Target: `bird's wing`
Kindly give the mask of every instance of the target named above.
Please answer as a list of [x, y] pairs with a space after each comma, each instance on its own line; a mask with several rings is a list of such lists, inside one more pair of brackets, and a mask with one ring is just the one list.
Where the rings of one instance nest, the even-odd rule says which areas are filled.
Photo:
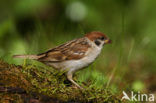
[[76, 39], [68, 42], [64, 44], [50, 50], [44, 53], [38, 55], [43, 55], [42, 57], [38, 59], [39, 61], [46, 62], [46, 61], [49, 62], [59, 62], [67, 60], [75, 60], [83, 58], [86, 54], [88, 50], [91, 46], [88, 42], [86, 38], [79, 38], [81, 39]]

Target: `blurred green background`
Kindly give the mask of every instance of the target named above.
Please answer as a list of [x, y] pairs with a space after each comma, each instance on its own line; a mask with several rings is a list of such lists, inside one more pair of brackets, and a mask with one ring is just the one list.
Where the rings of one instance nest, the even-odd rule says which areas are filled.
[[[0, 3], [0, 58], [5, 61], [9, 63], [19, 64], [23, 65], [24, 61], [23, 59], [13, 59], [11, 55], [20, 54], [36, 54], [41, 53], [47, 50], [63, 43], [70, 40], [80, 37], [82, 37], [85, 33], [93, 31], [99, 31], [105, 33], [112, 41], [112, 45], [105, 45], [104, 49], [99, 57], [92, 65], [85, 69], [77, 73], [78, 79], [80, 83], [92, 81], [91, 85], [96, 86], [100, 88], [111, 88], [114, 93], [119, 93], [125, 90], [129, 91], [133, 90], [151, 93], [156, 93], [156, 45], [156, 14], [155, 10], [156, 0], [10, 0], [1, 0]], [[30, 59], [27, 64], [39, 65], [41, 64]]]

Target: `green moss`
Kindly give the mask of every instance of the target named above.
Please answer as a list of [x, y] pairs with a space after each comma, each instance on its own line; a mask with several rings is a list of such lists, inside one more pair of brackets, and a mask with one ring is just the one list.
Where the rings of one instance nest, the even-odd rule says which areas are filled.
[[[117, 103], [121, 101], [114, 95], [113, 95], [109, 89], [102, 88], [102, 89], [97, 88], [94, 86], [90, 86], [86, 84], [85, 89], [81, 90], [72, 85], [66, 78], [65, 74], [59, 72], [55, 70], [49, 71], [43, 68], [39, 67], [31, 66], [33, 65], [21, 66], [12, 65], [2, 62], [4, 61], [0, 61], [0, 79], [1, 87], [6, 87], [4, 88], [10, 87], [15, 88], [17, 89], [13, 89], [16, 93], [10, 92], [8, 92], [9, 89], [4, 90], [0, 89], [1, 93], [0, 95], [1, 97], [0, 102], [4, 102], [6, 97], [7, 98], [11, 98], [8, 100], [19, 102], [27, 100], [31, 101], [33, 97], [33, 99], [37, 97], [38, 98], [34, 100], [42, 101], [43, 103], [47, 101], [48, 102], [52, 101], [67, 102], [110, 102]], [[20, 93], [21, 92], [17, 93], [16, 92], [15, 90], [19, 90], [21, 89], [26, 92]]]

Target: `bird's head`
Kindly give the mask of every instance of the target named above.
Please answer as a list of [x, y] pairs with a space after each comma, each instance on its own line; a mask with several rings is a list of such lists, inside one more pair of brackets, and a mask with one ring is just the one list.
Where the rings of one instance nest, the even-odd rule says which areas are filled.
[[94, 31], [93, 32], [87, 33], [85, 36], [90, 40], [93, 42], [98, 46], [104, 46], [102, 45], [107, 44], [111, 43], [111, 40], [104, 34], [100, 32]]

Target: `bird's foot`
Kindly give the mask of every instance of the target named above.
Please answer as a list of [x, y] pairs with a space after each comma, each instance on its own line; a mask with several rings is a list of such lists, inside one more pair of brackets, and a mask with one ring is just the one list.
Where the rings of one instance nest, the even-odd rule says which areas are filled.
[[73, 84], [72, 87], [72, 88], [77, 89], [79, 89], [84, 90], [84, 88], [78, 85]]

